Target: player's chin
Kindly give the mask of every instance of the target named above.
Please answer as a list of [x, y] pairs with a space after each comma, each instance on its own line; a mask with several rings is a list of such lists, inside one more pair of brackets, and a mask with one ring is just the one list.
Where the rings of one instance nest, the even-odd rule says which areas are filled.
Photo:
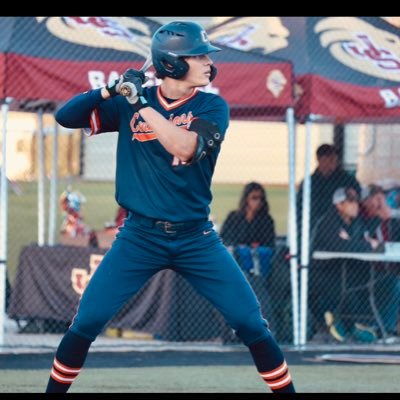
[[207, 86], [210, 82], [210, 81], [209, 77], [205, 76], [207, 77], [203, 77], [203, 78], [198, 80], [198, 82], [196, 86], [201, 87]]

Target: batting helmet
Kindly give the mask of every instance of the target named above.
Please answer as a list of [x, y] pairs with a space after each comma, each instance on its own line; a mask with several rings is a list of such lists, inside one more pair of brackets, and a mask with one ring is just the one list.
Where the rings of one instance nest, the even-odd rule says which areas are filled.
[[160, 27], [155, 33], [152, 39], [151, 49], [153, 64], [159, 78], [169, 77], [175, 79], [181, 79], [188, 71], [189, 65], [182, 57], [201, 55], [207, 54], [213, 52], [220, 51], [221, 49], [211, 44], [205, 31], [202, 26], [194, 22], [178, 21], [174, 21]]

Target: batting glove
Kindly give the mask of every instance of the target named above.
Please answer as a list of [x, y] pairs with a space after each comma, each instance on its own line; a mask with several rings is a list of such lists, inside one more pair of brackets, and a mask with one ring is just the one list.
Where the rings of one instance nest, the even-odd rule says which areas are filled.
[[142, 71], [138, 71], [133, 69], [128, 69], [127, 71], [111, 84], [106, 87], [111, 97], [115, 97], [116, 95], [121, 94], [126, 97], [128, 102], [135, 101], [135, 97], [142, 94], [143, 90], [142, 86], [148, 79]]

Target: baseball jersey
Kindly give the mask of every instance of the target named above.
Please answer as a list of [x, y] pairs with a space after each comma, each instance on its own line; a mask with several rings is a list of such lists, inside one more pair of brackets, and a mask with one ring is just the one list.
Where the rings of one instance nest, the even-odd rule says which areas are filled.
[[[105, 132], [118, 131], [116, 170], [116, 190], [115, 197], [118, 204], [130, 211], [149, 217], [176, 222], [207, 218], [209, 214], [209, 205], [212, 199], [212, 194], [210, 189], [212, 176], [220, 148], [215, 149], [203, 159], [193, 164], [183, 164], [160, 144], [151, 128], [121, 95], [98, 103], [90, 117], [90, 136]], [[229, 106], [220, 96], [195, 89], [186, 97], [175, 100], [170, 100], [164, 97], [159, 86], [144, 89], [144, 95], [151, 106], [178, 127], [186, 128], [192, 119], [199, 118], [216, 123], [223, 138], [229, 123]], [[82, 108], [76, 107], [76, 112], [82, 114]], [[70, 107], [70, 113], [74, 111], [74, 107]], [[89, 125], [87, 120], [85, 126]]]

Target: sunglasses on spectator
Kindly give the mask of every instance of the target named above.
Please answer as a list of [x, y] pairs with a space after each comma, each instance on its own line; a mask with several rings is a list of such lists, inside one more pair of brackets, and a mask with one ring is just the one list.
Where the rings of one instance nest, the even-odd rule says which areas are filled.
[[351, 194], [347, 194], [346, 199], [349, 202], [359, 202], [359, 197], [356, 195]]
[[263, 196], [261, 195], [251, 195], [250, 197], [249, 195], [249, 200], [262, 200], [263, 198]]

